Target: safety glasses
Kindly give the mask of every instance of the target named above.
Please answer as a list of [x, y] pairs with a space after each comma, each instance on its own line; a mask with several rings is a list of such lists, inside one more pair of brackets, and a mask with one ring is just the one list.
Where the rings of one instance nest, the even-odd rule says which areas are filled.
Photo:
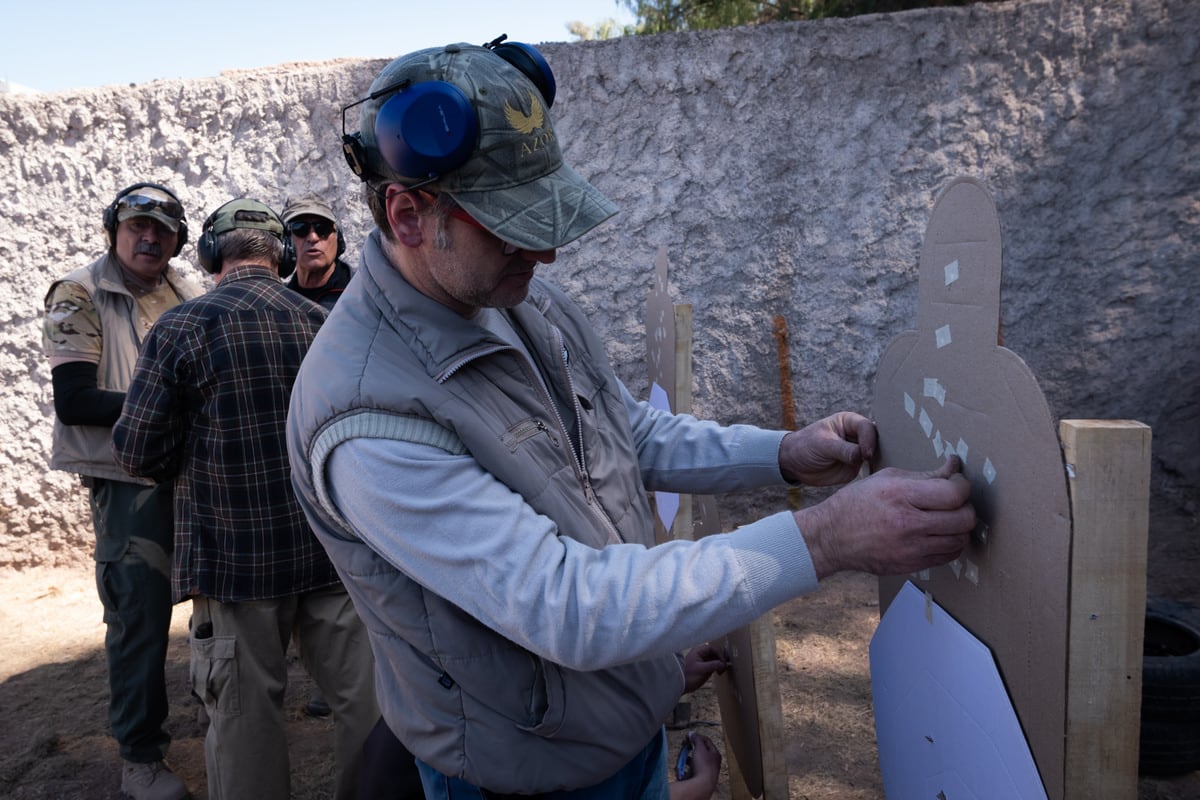
[[447, 211], [449, 215], [488, 233], [499, 240], [501, 244], [501, 252], [503, 256], [511, 256], [517, 253], [521, 248], [507, 242], [491, 233], [487, 228], [468, 214], [463, 208], [455, 206]]
[[135, 194], [123, 196], [117, 203], [117, 210], [128, 209], [144, 215], [158, 210], [172, 219], [181, 220], [185, 217], [182, 205], [177, 201]]
[[328, 220], [306, 221], [297, 221], [290, 222], [287, 226], [290, 233], [294, 236], [301, 238], [306, 238], [311, 230], [315, 230], [317, 236], [321, 239], [327, 238], [335, 229], [335, 224]]

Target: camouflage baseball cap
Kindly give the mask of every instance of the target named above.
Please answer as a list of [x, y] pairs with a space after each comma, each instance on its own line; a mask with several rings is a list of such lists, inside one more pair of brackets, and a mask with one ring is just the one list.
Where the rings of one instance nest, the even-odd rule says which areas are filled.
[[336, 224], [336, 220], [331, 206], [321, 197], [314, 193], [308, 193], [297, 198], [287, 200], [286, 204], [280, 216], [285, 225], [294, 218], [304, 215], [317, 216], [328, 220]]
[[178, 233], [181, 221], [184, 217], [183, 209], [178, 200], [167, 192], [153, 186], [143, 186], [121, 197], [116, 202], [117, 221], [122, 222], [135, 217], [147, 217], [157, 220], [174, 233]]
[[464, 164], [451, 169], [429, 184], [430, 191], [446, 192], [476, 220], [500, 239], [528, 250], [551, 250], [574, 240], [617, 213], [617, 207], [563, 161], [549, 112], [536, 86], [520, 70], [487, 48], [465, 44], [453, 44], [438, 48], [430, 48], [399, 57], [385, 67], [370, 86], [370, 97], [361, 105], [360, 134], [370, 181], [412, 184], [426, 180], [429, 175], [402, 175], [383, 156], [390, 142], [380, 142], [376, 124], [380, 108], [397, 93], [426, 81], [445, 81], [463, 91], [478, 119], [478, 140]]

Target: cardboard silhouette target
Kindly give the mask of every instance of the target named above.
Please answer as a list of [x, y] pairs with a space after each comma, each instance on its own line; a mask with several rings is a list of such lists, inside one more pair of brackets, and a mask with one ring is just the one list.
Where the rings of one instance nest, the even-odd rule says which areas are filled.
[[[1068, 486], [1056, 425], [1034, 375], [1018, 355], [998, 344], [1002, 255], [1000, 220], [993, 202], [979, 181], [957, 178], [938, 194], [920, 255], [917, 328], [893, 339], [880, 361], [870, 410], [879, 430], [879, 448], [872, 470], [893, 467], [931, 471], [952, 454], [961, 457], [979, 522], [964, 553], [953, 563], [914, 575], [880, 579], [881, 616], [907, 580], [990, 649], [1049, 798], [1063, 798], [1071, 528]], [[922, 737], [917, 725], [890, 730], [891, 741], [878, 741], [886, 788], [890, 771], [924, 769], [935, 775], [949, 753], [933, 741], [916, 748], [894, 738]], [[964, 735], [980, 735], [981, 724], [961, 708]], [[898, 752], [923, 754], [929, 763], [913, 763], [914, 756], [895, 759]]]

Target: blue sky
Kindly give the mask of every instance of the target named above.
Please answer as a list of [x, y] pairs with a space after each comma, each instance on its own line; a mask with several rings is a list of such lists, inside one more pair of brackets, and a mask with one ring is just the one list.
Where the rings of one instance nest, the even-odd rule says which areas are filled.
[[91, 0], [31, 0], [6, 4], [0, 12], [0, 79], [36, 90], [47, 91], [144, 82], [157, 79], [210, 77], [226, 69], [254, 68], [294, 61], [322, 61], [341, 57], [362, 58], [393, 57], [412, 50], [461, 40], [480, 44], [506, 32], [512, 40], [531, 43], [576, 41], [567, 29], [568, 22], [577, 20], [593, 26], [609, 18], [628, 25], [634, 16], [615, 0], [366, 0], [296, 0], [287, 3], [252, 0], [168, 0], [137, 3], [104, 3]]

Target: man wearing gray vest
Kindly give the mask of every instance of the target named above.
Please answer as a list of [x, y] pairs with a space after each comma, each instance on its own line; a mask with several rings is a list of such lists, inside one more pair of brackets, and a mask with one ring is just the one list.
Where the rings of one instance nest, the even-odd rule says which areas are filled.
[[96, 543], [96, 579], [106, 625], [105, 647], [109, 679], [109, 721], [123, 761], [121, 791], [137, 800], [178, 800], [188, 793], [183, 783], [163, 762], [171, 738], [163, 726], [169, 712], [164, 671], [172, 610], [170, 572], [173, 544], [172, 486], [130, 477], [114, 462], [110, 431], [119, 416], [141, 343], [161, 313], [202, 292], [168, 263], [187, 241], [187, 223], [182, 204], [169, 188], [157, 184], [137, 183], [120, 191], [102, 214], [109, 250], [102, 257], [54, 282], [46, 294], [43, 343], [52, 371], [55, 411], [51, 467], [79, 474], [89, 493]]
[[614, 205], [563, 162], [549, 111], [556, 87], [549, 67], [533, 47], [499, 41], [484, 47], [452, 45], [401, 56], [383, 69], [359, 106], [359, 131], [344, 138], [348, 163], [362, 177], [376, 227], [364, 244], [359, 271], [316, 339], [297, 377], [289, 413], [288, 442], [298, 499], [351, 594], [372, 638], [381, 711], [391, 728], [416, 756], [428, 798], [488, 798], [510, 794], [593, 799], [668, 797], [664, 722], [686, 686], [681, 651], [738, 628], [842, 569], [899, 574], [950, 561], [960, 553], [975, 522], [967, 483], [954, 459], [932, 474], [891, 470], [851, 483], [815, 507], [773, 514], [731, 533], [655, 546], [647, 489], [711, 494], [793, 482], [829, 486], [851, 481], [875, 447], [874, 426], [861, 415], [842, 411], [794, 433], [718, 424], [662, 412], [634, 399], [617, 378], [600, 341], [574, 302], [534, 273], [563, 247], [616, 213]]

